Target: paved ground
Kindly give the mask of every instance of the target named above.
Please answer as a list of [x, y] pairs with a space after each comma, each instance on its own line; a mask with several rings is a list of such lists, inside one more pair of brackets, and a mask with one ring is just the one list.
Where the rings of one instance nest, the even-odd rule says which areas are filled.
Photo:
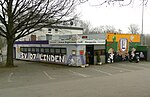
[[150, 97], [150, 62], [131, 63], [127, 62], [122, 62], [111, 64], [106, 64], [101, 66], [93, 65], [90, 66], [85, 68], [74, 67], [70, 67], [62, 65], [55, 65], [44, 63], [40, 63], [21, 61], [15, 61], [16, 65], [19, 67], [15, 68], [0, 68], [0, 97]]

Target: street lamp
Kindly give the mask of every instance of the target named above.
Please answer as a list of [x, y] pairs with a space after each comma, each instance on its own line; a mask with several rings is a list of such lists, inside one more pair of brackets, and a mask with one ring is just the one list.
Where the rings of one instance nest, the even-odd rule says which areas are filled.
[[144, 36], [143, 30], [144, 26], [144, 0], [141, 2], [143, 2], [142, 5], [142, 22], [141, 35], [141, 45], [142, 45], [146, 44], [146, 40], [145, 42], [144, 39], [145, 41]]

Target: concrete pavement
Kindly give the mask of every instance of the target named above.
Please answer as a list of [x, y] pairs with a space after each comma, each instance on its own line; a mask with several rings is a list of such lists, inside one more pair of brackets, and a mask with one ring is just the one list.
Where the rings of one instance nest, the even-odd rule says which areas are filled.
[[[47, 64], [42, 65], [44, 64], [43, 63], [37, 64], [30, 62], [24, 62], [22, 63], [26, 63], [21, 65], [17, 68], [9, 70], [4, 69], [0, 69], [0, 75], [3, 80], [0, 80], [0, 97], [150, 97], [150, 66], [149, 62], [142, 62], [137, 64], [133, 63], [121, 63], [109, 64], [101, 66], [91, 66], [87, 68], [80, 68], [70, 67], [55, 65], [47, 66]], [[6, 83], [3, 79], [7, 79]], [[73, 71], [71, 74], [70, 70]], [[4, 75], [8, 75], [9, 76], [4, 76]]]

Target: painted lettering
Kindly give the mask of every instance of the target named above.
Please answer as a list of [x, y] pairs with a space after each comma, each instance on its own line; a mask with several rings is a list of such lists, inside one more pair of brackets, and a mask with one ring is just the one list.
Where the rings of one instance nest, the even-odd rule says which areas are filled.
[[61, 58], [61, 62], [65, 62], [65, 56], [62, 56]]
[[60, 59], [58, 55], [56, 55], [55, 58], [55, 62], [59, 62], [59, 58]]
[[28, 59], [33, 60], [38, 59], [36, 60], [40, 59], [38, 60], [43, 61], [56, 62], [65, 62], [65, 55], [53, 55], [43, 54], [39, 54], [39, 56], [36, 55], [38, 54], [29, 54], [29, 55], [28, 57], [28, 53], [21, 53], [21, 59], [25, 59], [30, 58]]
[[21, 59], [27, 59], [27, 53], [21, 53]]
[[43, 60], [46, 61], [46, 55], [43, 55]]
[[51, 56], [51, 60], [50, 61], [54, 62], [55, 60], [54, 56], [52, 54]]
[[36, 59], [36, 54], [30, 54], [30, 59], [32, 60]]

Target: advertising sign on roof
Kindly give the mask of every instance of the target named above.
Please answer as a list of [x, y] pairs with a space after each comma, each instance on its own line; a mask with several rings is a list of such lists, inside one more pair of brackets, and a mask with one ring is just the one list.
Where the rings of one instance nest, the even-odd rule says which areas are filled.
[[105, 40], [79, 40], [75, 41], [71, 40], [61, 40], [55, 41], [57, 40], [53, 41], [51, 40], [50, 39], [49, 44], [105, 44]]

